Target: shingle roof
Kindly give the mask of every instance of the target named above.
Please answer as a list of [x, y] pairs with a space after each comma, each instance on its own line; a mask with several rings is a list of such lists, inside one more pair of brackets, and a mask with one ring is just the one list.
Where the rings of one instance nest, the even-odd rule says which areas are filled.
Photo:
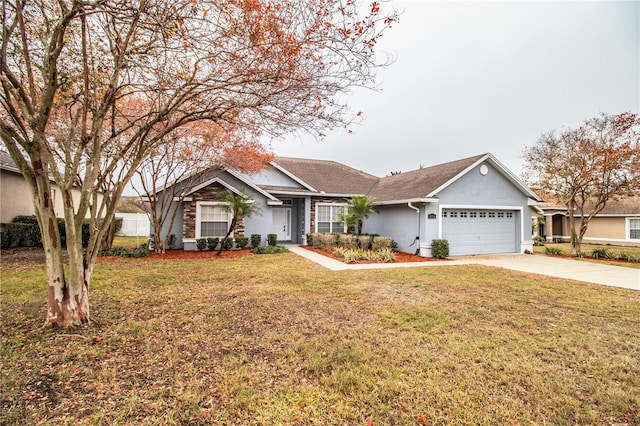
[[379, 178], [370, 174], [357, 170], [343, 164], [333, 161], [284, 157], [276, 157], [274, 161], [275, 164], [301, 180], [318, 191], [330, 194], [339, 194], [352, 195], [367, 194], [376, 183]]
[[8, 153], [4, 151], [0, 150], [0, 166], [13, 169], [17, 169], [17, 167], [15, 163]]
[[408, 199], [422, 198], [426, 197], [435, 190], [449, 181], [470, 166], [486, 155], [486, 154], [476, 156], [450, 162], [382, 178], [378, 182], [369, 194], [379, 202]]
[[637, 196], [626, 197], [615, 200], [609, 200], [607, 204], [603, 210], [598, 215], [617, 215], [640, 214], [640, 195]]

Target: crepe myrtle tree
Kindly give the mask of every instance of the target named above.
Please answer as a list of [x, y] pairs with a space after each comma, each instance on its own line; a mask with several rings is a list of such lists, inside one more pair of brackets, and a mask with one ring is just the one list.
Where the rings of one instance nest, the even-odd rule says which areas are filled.
[[230, 131], [223, 130], [211, 122], [197, 121], [176, 130], [170, 137], [170, 143], [164, 143], [152, 151], [148, 158], [143, 161], [136, 171], [137, 177], [133, 186], [141, 197], [149, 203], [149, 217], [153, 230], [153, 245], [155, 253], [165, 253], [178, 212], [178, 207], [196, 186], [201, 184], [211, 177], [211, 172], [220, 171], [228, 168], [245, 173], [256, 173], [273, 159], [273, 155], [261, 144], [249, 138], [243, 137], [241, 128]]
[[[42, 233], [48, 290], [45, 326], [69, 326], [90, 322], [89, 289], [100, 242], [114, 216], [119, 197], [139, 166], [157, 148], [172, 141], [169, 135], [192, 122], [211, 122], [227, 132], [241, 125], [252, 138], [264, 133], [273, 137], [299, 131], [320, 135], [326, 129], [347, 126], [359, 115], [350, 113], [342, 100], [352, 86], [374, 87], [376, 70], [393, 62], [375, 55], [375, 43], [382, 34], [396, 19], [395, 13], [384, 14], [376, 1], [365, 8], [351, 0], [135, 0], [65, 0], [49, 1], [3, 0], [0, 71], [0, 138], [28, 184]], [[55, 216], [62, 216], [65, 222], [68, 258], [63, 257]], [[86, 216], [90, 218], [91, 238], [85, 250], [81, 242], [81, 225]], [[55, 211], [52, 199], [52, 180], [64, 201], [62, 211]], [[79, 190], [80, 197], [72, 197], [73, 190]]]
[[640, 118], [637, 114], [627, 112], [615, 115], [603, 114], [585, 121], [575, 129], [565, 129], [559, 133], [549, 132], [541, 135], [535, 143], [523, 149], [528, 172], [525, 178], [530, 184], [559, 199], [567, 208], [572, 254], [577, 255], [580, 251], [583, 237], [587, 231], [590, 220], [605, 208], [608, 202], [616, 197], [638, 194], [640, 190]]

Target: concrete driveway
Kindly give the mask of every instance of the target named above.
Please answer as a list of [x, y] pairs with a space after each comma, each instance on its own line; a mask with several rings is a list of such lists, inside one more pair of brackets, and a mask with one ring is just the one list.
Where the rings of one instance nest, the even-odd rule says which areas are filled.
[[433, 267], [447, 265], [476, 264], [497, 267], [519, 271], [610, 286], [618, 287], [640, 291], [640, 269], [629, 268], [577, 260], [541, 255], [506, 254], [500, 255], [469, 256], [452, 258], [445, 261], [437, 261], [421, 263], [357, 264], [346, 264], [297, 246], [288, 246], [290, 251], [315, 262], [331, 270], [352, 270], [413, 267]]
[[640, 269], [629, 268], [591, 262], [541, 255], [511, 255], [479, 256], [475, 259], [468, 259], [473, 263], [504, 268], [518, 271], [574, 280], [610, 286], [626, 288], [640, 291]]

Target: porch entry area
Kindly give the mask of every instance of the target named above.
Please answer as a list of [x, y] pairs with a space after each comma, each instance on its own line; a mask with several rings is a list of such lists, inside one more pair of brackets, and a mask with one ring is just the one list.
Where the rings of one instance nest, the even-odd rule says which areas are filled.
[[291, 199], [282, 199], [284, 205], [280, 206], [274, 206], [272, 209], [272, 218], [271, 233], [276, 234], [278, 242], [288, 242], [298, 244], [302, 244], [305, 236], [304, 229], [305, 200], [300, 198], [293, 198]]
[[291, 216], [292, 208], [278, 208], [273, 210], [272, 216], [273, 220], [273, 233], [278, 235], [277, 236], [278, 241], [291, 241]]

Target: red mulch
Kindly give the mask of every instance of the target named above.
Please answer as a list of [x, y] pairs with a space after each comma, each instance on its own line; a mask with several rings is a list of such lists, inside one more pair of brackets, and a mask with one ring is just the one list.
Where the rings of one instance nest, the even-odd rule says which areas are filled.
[[[428, 257], [423, 257], [403, 252], [397, 251], [395, 253], [395, 263], [425, 262], [442, 260]], [[315, 252], [342, 262], [345, 260], [337, 256], [331, 251], [315, 247], [309, 246], [302, 246], [302, 248]], [[364, 260], [360, 260], [355, 263], [362, 264], [379, 263], [381, 262], [376, 262]]]
[[[131, 259], [208, 259], [225, 259], [238, 258], [256, 255], [251, 252], [251, 248], [243, 248], [245, 249], [223, 250], [220, 256], [216, 256], [217, 251], [173, 250], [166, 250], [165, 254], [151, 253], [149, 257], [135, 258], [128, 258]], [[101, 261], [121, 260], [124, 258], [116, 256], [101, 256], [97, 259]]]

